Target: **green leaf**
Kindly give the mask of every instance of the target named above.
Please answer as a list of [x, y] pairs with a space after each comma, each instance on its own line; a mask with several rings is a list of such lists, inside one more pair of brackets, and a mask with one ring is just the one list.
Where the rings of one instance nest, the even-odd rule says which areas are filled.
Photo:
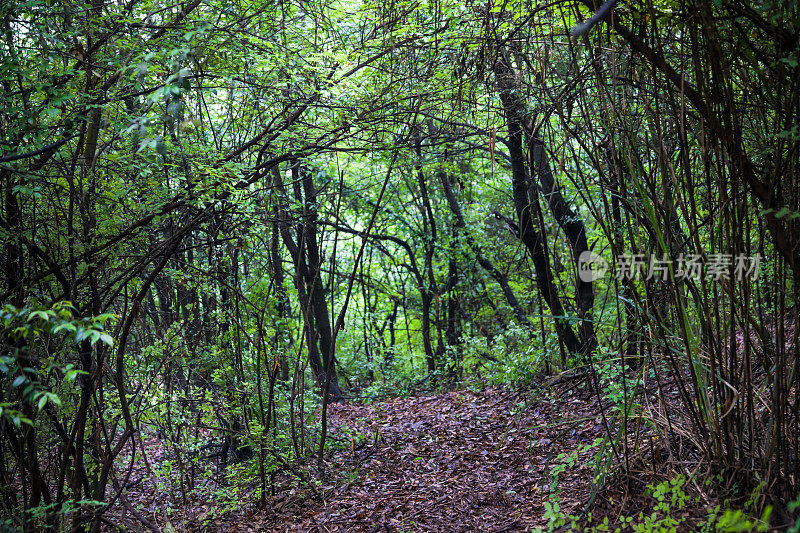
[[59, 332], [63, 330], [65, 330], [69, 332], [75, 332], [77, 328], [76, 327], [73, 323], [68, 322], [64, 322], [64, 323], [58, 325], [53, 328], [52, 333], [54, 334]]
[[29, 316], [28, 319], [29, 322], [35, 318], [37, 317], [41, 318], [45, 322], [49, 321], [50, 317], [47, 311], [32, 311]]
[[88, 337], [91, 345], [94, 346], [99, 339], [99, 332], [92, 330], [88, 332]]

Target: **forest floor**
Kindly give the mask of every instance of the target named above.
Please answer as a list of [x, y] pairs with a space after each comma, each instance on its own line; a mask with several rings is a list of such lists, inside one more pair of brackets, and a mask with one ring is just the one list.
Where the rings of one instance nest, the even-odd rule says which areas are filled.
[[460, 390], [432, 396], [402, 397], [364, 405], [349, 403], [331, 406], [332, 437], [341, 445], [328, 465], [331, 472], [350, 473], [347, 482], [323, 487], [322, 502], [301, 494], [280, 497], [261, 518], [273, 530], [306, 531], [526, 531], [532, 527], [546, 525], [544, 502], [548, 501], [553, 470], [560, 454], [578, 452], [574, 466], [563, 470], [558, 479], [562, 511], [579, 513], [589, 500], [593, 471], [590, 465], [592, 450], [579, 451], [582, 445], [590, 444], [604, 432], [597, 404], [583, 394], [570, 394], [544, 401], [531, 400], [523, 393], [501, 388], [490, 388], [482, 391]]
[[[330, 449], [326, 458], [324, 482], [318, 483], [316, 465], [289, 465], [275, 481], [276, 490], [263, 507], [256, 505], [254, 488], [238, 487], [228, 511], [220, 511], [216, 503], [201, 497], [172, 506], [166, 531], [303, 531], [326, 532], [487, 531], [525, 531], [549, 525], [547, 508], [556, 492], [562, 513], [586, 516], [587, 507], [593, 502], [593, 516], [608, 515], [612, 524], [621, 513], [651, 512], [654, 501], [642, 489], [657, 476], [654, 464], [641, 464], [635, 469], [644, 474], [633, 489], [616, 480], [597, 493], [593, 483], [596, 448], [590, 445], [605, 434], [604, 416], [609, 411], [587, 387], [568, 382], [535, 392], [493, 387], [480, 390], [464, 389], [362, 403], [350, 401], [329, 406]], [[130, 499], [153, 510], [148, 515], [163, 527], [166, 521], [161, 511], [170, 499], [147, 482], [128, 492]], [[164, 448], [153, 440], [144, 445], [154, 463], [165, 460]], [[131, 517], [122, 517], [122, 523], [132, 525]]]

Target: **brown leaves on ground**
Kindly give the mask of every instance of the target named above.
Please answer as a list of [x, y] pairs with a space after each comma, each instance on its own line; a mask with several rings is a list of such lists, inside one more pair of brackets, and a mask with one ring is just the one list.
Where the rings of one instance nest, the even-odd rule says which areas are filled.
[[[351, 482], [333, 482], [323, 490], [324, 503], [310, 499], [281, 502], [259, 518], [270, 524], [269, 529], [299, 531], [525, 531], [533, 526], [545, 524], [543, 502], [548, 498], [553, 469], [560, 453], [569, 453], [591, 442], [603, 432], [599, 417], [590, 411], [593, 402], [570, 397], [542, 402], [527, 402], [521, 393], [496, 388], [478, 392], [460, 390], [432, 397], [399, 398], [367, 405], [344, 404], [331, 406], [330, 419], [337, 448], [327, 466], [334, 476], [351, 473]], [[592, 452], [582, 452], [574, 465], [560, 474], [561, 509], [567, 512], [579, 512], [588, 501], [592, 472], [587, 463]]]
[[[596, 393], [573, 378], [551, 380], [548, 392], [535, 397], [528, 392], [493, 387], [482, 391], [460, 390], [430, 396], [400, 397], [368, 404], [348, 403], [329, 405], [330, 437], [322, 483], [309, 441], [308, 456], [291, 464], [285, 461], [274, 475], [271, 494], [260, 506], [255, 477], [240, 478], [240, 485], [227, 483], [218, 472], [216, 476], [198, 473], [198, 489], [181, 498], [177, 479], [165, 479], [164, 468], [174, 454], [157, 438], [147, 438], [139, 446], [149, 460], [135, 462], [121, 510], [109, 524], [135, 531], [144, 531], [142, 518], [166, 531], [315, 531], [325, 532], [492, 531], [527, 531], [536, 526], [546, 526], [545, 502], [551, 501], [553, 477], [558, 476], [557, 490], [561, 512], [586, 519], [590, 503], [595, 525], [606, 517], [613, 526], [624, 516], [650, 515], [656, 502], [645, 489], [701, 463], [690, 434], [678, 427], [680, 407], [676, 376], [672, 379], [644, 385], [645, 410], [657, 421], [660, 410], [670, 411], [672, 433], [665, 439], [644, 427], [630, 427], [625, 449], [617, 449], [611, 470], [602, 487], [593, 493], [594, 457], [598, 450], [589, 446], [605, 434], [603, 413], [611, 420], [618, 416], [607, 399], [600, 403]], [[669, 510], [684, 525], [700, 523], [714, 503], [687, 484], [686, 491], [696, 494], [684, 509]], [[219, 490], [230, 494], [220, 506]], [[627, 459], [621, 464], [620, 454], [627, 452]]]

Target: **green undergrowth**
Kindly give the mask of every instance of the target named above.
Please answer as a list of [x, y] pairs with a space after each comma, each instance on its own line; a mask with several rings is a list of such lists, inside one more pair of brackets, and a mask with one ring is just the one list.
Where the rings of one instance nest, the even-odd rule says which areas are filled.
[[[750, 492], [743, 504], [741, 498], [709, 496], [719, 483], [719, 479], [708, 479], [704, 481], [682, 474], [675, 474], [672, 478], [648, 483], [641, 496], [637, 498], [628, 495], [628, 504], [623, 506], [622, 497], [606, 496], [613, 509], [612, 513], [589, 505], [579, 512], [568, 512], [563, 509], [558, 475], [575, 465], [578, 455], [590, 448], [599, 449], [600, 439], [593, 444], [579, 448], [570, 454], [560, 454], [550, 470], [551, 478], [550, 492], [543, 504], [546, 526], [534, 530], [540, 532], [564, 531], [605, 532], [633, 532], [638, 533], [696, 531], [706, 533], [764, 532], [779, 529], [795, 533], [800, 532], [800, 518], [789, 525], [777, 521], [771, 505], [761, 505], [763, 485]], [[800, 495], [786, 507], [789, 513], [796, 513], [800, 508]], [[596, 461], [601, 460], [599, 452]], [[625, 510], [632, 507], [637, 510]]]

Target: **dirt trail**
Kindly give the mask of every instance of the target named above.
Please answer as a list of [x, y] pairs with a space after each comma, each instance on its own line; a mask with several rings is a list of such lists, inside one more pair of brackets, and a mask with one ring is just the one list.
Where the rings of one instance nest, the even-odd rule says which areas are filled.
[[[521, 394], [503, 389], [488, 389], [482, 392], [458, 391], [430, 397], [398, 398], [368, 405], [344, 404], [331, 406], [330, 421], [340, 449], [333, 454], [331, 468], [337, 472], [353, 471], [352, 480], [323, 487], [324, 504], [292, 497], [276, 502], [267, 520], [275, 530], [310, 531], [524, 531], [535, 525], [545, 525], [543, 499], [547, 497], [551, 471], [558, 455], [592, 442], [603, 430], [591, 400], [571, 398], [528, 403]], [[559, 486], [562, 496], [562, 510], [577, 512], [588, 498], [591, 473], [584, 453], [575, 464], [560, 475]]]

